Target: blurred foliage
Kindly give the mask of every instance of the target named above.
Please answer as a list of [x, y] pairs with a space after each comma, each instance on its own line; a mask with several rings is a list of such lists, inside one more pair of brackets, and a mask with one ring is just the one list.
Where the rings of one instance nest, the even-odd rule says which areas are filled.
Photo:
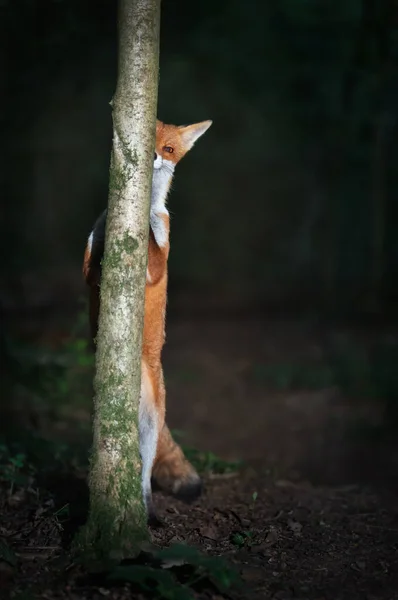
[[172, 434], [175, 440], [181, 445], [188, 460], [193, 464], [200, 474], [219, 474], [219, 475], [236, 473], [242, 465], [242, 461], [228, 461], [219, 457], [210, 451], [200, 451], [185, 445], [184, 440], [184, 433], [173, 429]]
[[26, 462], [26, 455], [21, 452], [13, 454], [6, 444], [0, 444], [0, 481], [6, 482], [10, 483], [10, 495], [12, 495], [14, 485], [26, 485], [28, 481], [28, 477], [23, 473]]
[[206, 556], [193, 547], [182, 544], [173, 544], [169, 547], [154, 552], [151, 558], [155, 566], [135, 564], [118, 566], [106, 577], [110, 581], [129, 582], [136, 586], [137, 590], [150, 592], [152, 597], [161, 599], [176, 600], [193, 600], [196, 596], [193, 591], [218, 591], [225, 594], [242, 590], [242, 580], [235, 568], [219, 557]]
[[[8, 398], [14, 399], [1, 409], [10, 413], [0, 420], [0, 478], [21, 483], [27, 478], [26, 469], [35, 464], [40, 471], [69, 469], [72, 465], [80, 469], [86, 469], [90, 442], [91, 424], [90, 418], [93, 396], [94, 354], [87, 341], [86, 332], [86, 310], [82, 309], [77, 315], [75, 323], [66, 338], [58, 340], [55, 347], [44, 343], [34, 345], [7, 337], [5, 345], [7, 359], [14, 367], [8, 371]], [[222, 474], [235, 472], [242, 466], [240, 462], [223, 460], [210, 451], [201, 451], [185, 445], [184, 432], [176, 430], [172, 433], [183, 448], [187, 457], [202, 474]], [[26, 428], [21, 431], [21, 418], [12, 419], [21, 412], [28, 421]], [[67, 433], [66, 437], [59, 436], [59, 429]], [[73, 446], [69, 444], [68, 435], [73, 441]], [[185, 370], [181, 371], [185, 382]]]
[[[21, 397], [27, 396], [30, 409], [38, 411], [42, 417], [55, 418], [66, 416], [80, 407], [87, 407], [87, 403], [91, 401], [93, 395], [92, 380], [94, 372], [94, 356], [89, 344], [85, 331], [86, 319], [86, 311], [82, 310], [77, 316], [75, 324], [65, 339], [57, 340], [57, 348], [45, 343], [33, 345], [16, 338], [5, 338], [5, 355], [13, 367], [7, 371], [8, 384], [13, 388], [13, 393]], [[83, 422], [83, 427], [88, 425]]]
[[[379, 311], [396, 298], [398, 254], [396, 230], [398, 220], [396, 150], [398, 19], [393, 0], [282, 0], [276, 3], [230, 0], [195, 5], [195, 15], [183, 0], [171, 0], [162, 6], [159, 118], [178, 124], [212, 117], [214, 125], [178, 170], [170, 205], [172, 217], [171, 294], [184, 290], [193, 301], [237, 305], [272, 305], [314, 309]], [[14, 258], [11, 265], [3, 267], [12, 281], [23, 273], [51, 267], [76, 269], [76, 281], [85, 238], [96, 216], [106, 203], [111, 124], [109, 105], [116, 79], [116, 3], [107, 0], [101, 3], [57, 0], [15, 0], [3, 4], [9, 33], [7, 197], [8, 201], [2, 241]], [[13, 291], [14, 303], [22, 292]]]
[[316, 390], [335, 387], [348, 397], [355, 400], [370, 400], [380, 404], [383, 408], [383, 417], [381, 423], [375, 427], [386, 434], [388, 430], [395, 431], [398, 425], [398, 343], [396, 339], [379, 339], [366, 348], [358, 342], [346, 337], [336, 338], [327, 344], [322, 360], [315, 362], [295, 362], [287, 363], [283, 362], [265, 365], [261, 364], [254, 364], [250, 373], [250, 377], [259, 384], [279, 390]]

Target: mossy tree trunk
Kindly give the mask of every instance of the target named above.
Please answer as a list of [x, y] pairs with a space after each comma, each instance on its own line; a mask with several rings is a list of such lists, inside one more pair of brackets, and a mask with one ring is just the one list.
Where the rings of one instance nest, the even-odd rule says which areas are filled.
[[102, 267], [101, 304], [97, 339], [94, 414], [94, 435], [90, 475], [90, 505], [88, 521], [77, 541], [81, 550], [96, 560], [117, 560], [135, 555], [148, 535], [147, 520], [141, 492], [141, 463], [139, 449], [138, 414], [141, 378], [141, 358], [145, 284], [148, 246], [150, 199], [155, 138], [158, 80], [160, 14], [160, 0], [119, 0], [119, 52], [117, 88], [113, 101], [113, 146], [111, 160], [108, 210], [104, 258]]

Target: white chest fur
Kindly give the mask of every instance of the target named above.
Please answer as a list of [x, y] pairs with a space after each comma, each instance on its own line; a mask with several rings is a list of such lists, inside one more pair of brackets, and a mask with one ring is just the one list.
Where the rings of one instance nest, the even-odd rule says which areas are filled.
[[156, 242], [159, 247], [163, 247], [167, 244], [168, 238], [168, 232], [165, 226], [162, 216], [169, 214], [166, 205], [167, 195], [169, 191], [174, 171], [174, 165], [171, 161], [163, 160], [160, 168], [154, 168], [152, 186], [151, 201], [150, 223]]

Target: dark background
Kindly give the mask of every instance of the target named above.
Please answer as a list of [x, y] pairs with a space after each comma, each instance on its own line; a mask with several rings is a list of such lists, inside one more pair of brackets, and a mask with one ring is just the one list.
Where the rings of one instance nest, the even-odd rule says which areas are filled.
[[[371, 0], [243, 2], [232, 0], [196, 3], [168, 0], [162, 7], [159, 104], [158, 117], [167, 123], [184, 124], [211, 118], [215, 124], [179, 167], [169, 205], [173, 216], [170, 264], [170, 310], [189, 307], [267, 311], [324, 312], [354, 316], [390, 312], [397, 294], [398, 245], [396, 187], [398, 85], [397, 80], [397, 15], [395, 2]], [[6, 309], [51, 308], [61, 299], [71, 305], [81, 285], [80, 269], [85, 240], [97, 215], [106, 206], [111, 135], [111, 99], [116, 85], [116, 2], [14, 0], [1, 8], [8, 46], [4, 124], [2, 249], [1, 302]]]
[[[169, 206], [172, 217], [168, 315], [163, 362], [167, 394], [167, 423], [204, 479], [206, 493], [191, 506], [155, 494], [155, 504], [166, 526], [152, 535], [160, 547], [179, 541], [232, 561], [245, 578], [242, 593], [247, 600], [293, 598], [343, 600], [395, 598], [398, 587], [398, 335], [396, 306], [398, 298], [398, 143], [398, 0], [162, 0], [158, 117], [167, 123], [188, 124], [211, 118], [214, 124], [177, 168]], [[86, 307], [87, 293], [81, 270], [86, 239], [97, 216], [106, 207], [112, 132], [110, 101], [115, 90], [117, 57], [117, 0], [0, 0], [0, 121], [1, 125], [0, 312], [0, 587], [7, 594], [6, 577], [15, 579], [16, 590], [34, 589], [34, 598], [99, 598], [109, 591], [77, 580], [79, 569], [68, 550], [72, 537], [87, 515], [87, 482], [93, 399], [94, 358], [90, 349]], [[112, 588], [111, 597], [130, 598], [129, 588]]]
[[[377, 0], [281, 0], [277, 2], [164, 0], [162, 8], [158, 118], [168, 123], [187, 124], [212, 118], [213, 126], [178, 167], [169, 206], [172, 217], [167, 343], [164, 355], [170, 425], [188, 431], [192, 444], [229, 456], [298, 466], [318, 477], [343, 479], [367, 470], [374, 461], [377, 476], [395, 456], [389, 431], [398, 421], [398, 393], [396, 315], [398, 256], [397, 152], [398, 68], [397, 3]], [[88, 423], [91, 394], [74, 371], [90, 362], [83, 354], [88, 337], [86, 317], [79, 303], [87, 297], [81, 271], [85, 241], [96, 218], [106, 205], [112, 129], [110, 101], [116, 85], [117, 45], [116, 2], [14, 0], [1, 3], [4, 52], [1, 253], [2, 364], [4, 380], [13, 380], [10, 406], [23, 398], [37, 427], [37, 397], [42, 415], [62, 401], [75, 419]], [[377, 459], [379, 452], [364, 433], [363, 422], [383, 435], [383, 469]], [[351, 432], [361, 429], [360, 442]], [[364, 447], [372, 458], [363, 461]]]

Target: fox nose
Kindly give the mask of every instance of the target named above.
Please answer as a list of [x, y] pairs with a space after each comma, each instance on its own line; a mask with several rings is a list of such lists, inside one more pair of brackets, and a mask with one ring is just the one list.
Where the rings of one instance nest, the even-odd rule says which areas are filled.
[[155, 162], [157, 158], [157, 154], [155, 151], [154, 156], [154, 157]]

